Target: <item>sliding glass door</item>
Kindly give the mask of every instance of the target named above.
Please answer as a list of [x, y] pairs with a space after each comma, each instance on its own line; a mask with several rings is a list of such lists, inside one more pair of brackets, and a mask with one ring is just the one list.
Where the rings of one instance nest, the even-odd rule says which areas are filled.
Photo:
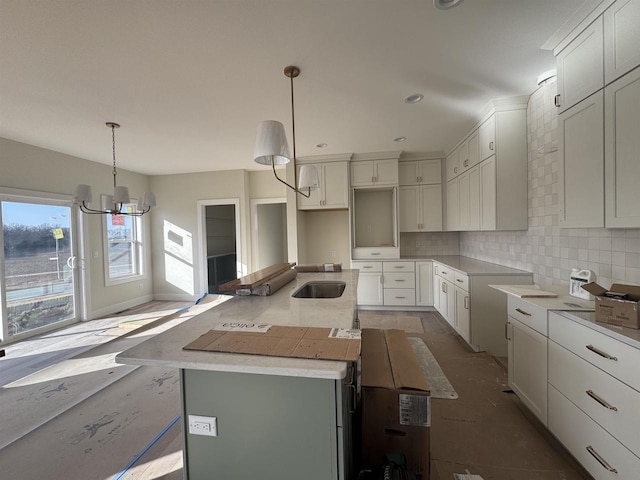
[[2, 341], [6, 342], [38, 333], [77, 320], [77, 274], [75, 248], [75, 216], [71, 205], [52, 200], [32, 199], [24, 200], [19, 197], [0, 196], [0, 221], [2, 225], [2, 253], [0, 260], [0, 269], [2, 284]]

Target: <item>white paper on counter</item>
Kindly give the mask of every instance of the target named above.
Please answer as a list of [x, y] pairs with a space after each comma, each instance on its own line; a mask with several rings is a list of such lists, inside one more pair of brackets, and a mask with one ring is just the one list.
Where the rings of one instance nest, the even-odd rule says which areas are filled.
[[357, 339], [361, 339], [361, 331], [357, 329], [332, 328], [329, 334], [329, 338], [336, 338]]
[[264, 333], [268, 331], [271, 327], [271, 325], [265, 324], [257, 324], [249, 322], [225, 322], [225, 323], [217, 325], [212, 330], [223, 331], [245, 332], [258, 333]]

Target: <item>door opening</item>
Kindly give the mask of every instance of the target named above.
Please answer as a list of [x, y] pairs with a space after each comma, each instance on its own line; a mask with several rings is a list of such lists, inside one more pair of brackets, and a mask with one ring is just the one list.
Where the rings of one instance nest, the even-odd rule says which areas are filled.
[[208, 293], [220, 293], [219, 286], [238, 277], [237, 266], [237, 248], [236, 235], [238, 219], [236, 213], [236, 204], [222, 204], [205, 206], [206, 235], [207, 275]]

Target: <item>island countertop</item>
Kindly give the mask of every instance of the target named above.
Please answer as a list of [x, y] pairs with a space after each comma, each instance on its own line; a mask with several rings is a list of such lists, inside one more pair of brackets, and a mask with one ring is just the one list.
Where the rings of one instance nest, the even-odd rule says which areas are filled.
[[[183, 347], [217, 325], [227, 322], [246, 322], [275, 325], [294, 326], [352, 328], [357, 302], [356, 290], [358, 274], [357, 270], [345, 270], [341, 272], [327, 272], [299, 273], [295, 279], [270, 296], [236, 296], [204, 312], [117, 355], [116, 362], [128, 364], [170, 367], [187, 369], [319, 378], [340, 379], [345, 377], [347, 370], [347, 362], [317, 360], [184, 350]], [[305, 283], [319, 280], [345, 281], [347, 287], [339, 298], [293, 298], [292, 294]]]

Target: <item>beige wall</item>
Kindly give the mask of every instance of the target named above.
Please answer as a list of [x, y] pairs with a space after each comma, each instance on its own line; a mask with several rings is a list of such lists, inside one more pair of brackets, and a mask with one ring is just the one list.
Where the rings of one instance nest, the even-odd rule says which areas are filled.
[[300, 260], [300, 264], [315, 263], [342, 263], [345, 269], [350, 266], [349, 219], [348, 210], [319, 211], [309, 211], [303, 213], [305, 229], [302, 242], [305, 246], [305, 255]]
[[270, 168], [265, 167], [264, 170], [248, 171], [250, 196], [251, 199], [271, 198], [286, 197], [286, 186], [277, 180]]
[[[100, 195], [112, 193], [112, 166], [102, 164], [17, 142], [0, 138], [0, 187], [67, 195], [70, 201], [77, 183], [82, 183], [92, 185], [94, 201], [93, 207], [97, 207]], [[129, 283], [105, 287], [102, 235], [102, 215], [82, 215], [80, 219], [84, 233], [85, 242], [83, 250], [78, 254], [84, 261], [85, 274], [87, 279], [86, 286], [87, 306], [86, 319], [114, 312], [150, 299], [153, 292], [152, 287], [150, 253], [145, 259], [144, 268], [149, 274], [145, 279]], [[149, 189], [149, 180], [146, 176], [118, 169], [118, 183], [129, 187], [132, 197]], [[149, 221], [144, 216], [145, 220], [144, 235], [150, 239]], [[92, 258], [90, 252], [97, 252], [99, 258]]]

